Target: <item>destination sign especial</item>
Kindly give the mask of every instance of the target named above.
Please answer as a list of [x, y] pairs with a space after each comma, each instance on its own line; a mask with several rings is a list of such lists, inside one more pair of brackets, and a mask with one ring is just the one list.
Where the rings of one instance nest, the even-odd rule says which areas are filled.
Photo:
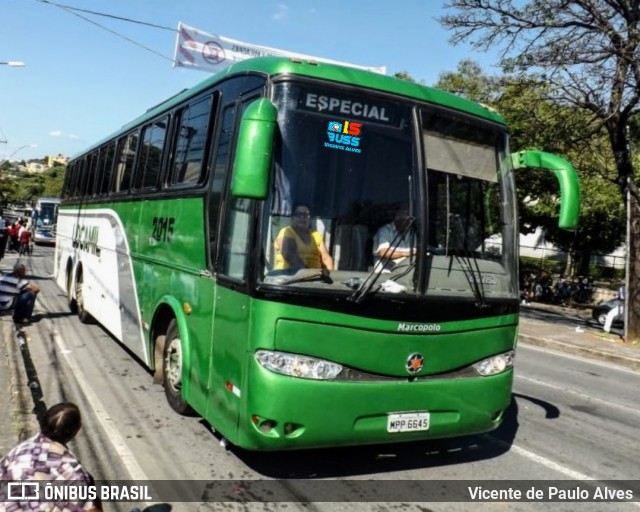
[[386, 124], [392, 124], [393, 118], [398, 116], [392, 113], [392, 109], [389, 105], [372, 104], [352, 99], [307, 92], [304, 96], [302, 102], [302, 107], [307, 110], [311, 110], [316, 112], [371, 120], [385, 123]]

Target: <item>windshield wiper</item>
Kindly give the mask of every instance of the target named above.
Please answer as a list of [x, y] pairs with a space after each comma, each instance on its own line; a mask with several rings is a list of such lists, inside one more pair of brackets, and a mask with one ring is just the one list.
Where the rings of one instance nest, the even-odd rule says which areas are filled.
[[413, 216], [409, 216], [404, 226], [396, 235], [389, 246], [379, 260], [373, 267], [362, 284], [354, 292], [348, 299], [357, 303], [360, 303], [367, 295], [373, 287], [382, 273], [385, 265], [390, 260], [390, 256], [398, 247], [402, 241], [406, 233], [410, 230], [414, 223], [416, 218]]

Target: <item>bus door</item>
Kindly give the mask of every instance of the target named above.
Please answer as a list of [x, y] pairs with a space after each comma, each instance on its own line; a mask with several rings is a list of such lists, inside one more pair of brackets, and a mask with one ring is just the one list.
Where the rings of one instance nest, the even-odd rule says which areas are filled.
[[244, 389], [242, 384], [245, 371], [250, 319], [250, 299], [248, 293], [247, 282], [250, 257], [251, 226], [253, 215], [253, 200], [232, 197], [228, 190], [230, 181], [229, 172], [231, 159], [233, 155], [239, 118], [249, 100], [243, 100], [225, 105], [221, 111], [216, 148], [211, 166], [213, 173], [209, 206], [209, 240], [211, 256], [216, 277], [212, 332], [212, 341], [209, 378], [210, 397], [207, 406], [207, 417], [212, 418], [218, 430], [232, 441], [236, 434]]
[[247, 272], [250, 255], [251, 207], [248, 200], [238, 199], [230, 199], [231, 204], [227, 211], [222, 229], [221, 255], [219, 259], [218, 281], [216, 285], [213, 320], [212, 339], [212, 352], [210, 378], [211, 398], [208, 403], [208, 408], [213, 407], [220, 408], [215, 411], [207, 411], [209, 416], [219, 416], [216, 425], [221, 432], [233, 440], [240, 417], [241, 404], [245, 390], [243, 384], [246, 371], [246, 361], [250, 322], [250, 298], [247, 292]]

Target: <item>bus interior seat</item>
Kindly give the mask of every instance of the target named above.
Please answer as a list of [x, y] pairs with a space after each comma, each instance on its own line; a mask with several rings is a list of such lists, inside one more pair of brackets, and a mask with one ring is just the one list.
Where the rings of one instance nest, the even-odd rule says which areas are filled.
[[369, 263], [369, 234], [367, 226], [362, 224], [339, 224], [336, 228], [336, 232], [334, 248], [334, 254], [335, 268], [338, 270], [345, 270], [366, 271]]

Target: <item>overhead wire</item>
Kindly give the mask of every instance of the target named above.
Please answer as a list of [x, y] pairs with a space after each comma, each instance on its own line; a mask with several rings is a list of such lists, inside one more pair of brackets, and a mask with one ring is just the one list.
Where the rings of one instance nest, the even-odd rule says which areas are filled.
[[80, 12], [91, 14], [97, 16], [109, 18], [159, 29], [172, 31], [174, 33], [178, 31], [173, 28], [133, 19], [79, 8], [50, 1], [51, 0], [34, 0], [40, 3], [46, 4], [60, 8], [70, 14], [75, 16], [133, 44], [162, 58], [171, 62], [175, 60], [126, 36], [78, 13]]

